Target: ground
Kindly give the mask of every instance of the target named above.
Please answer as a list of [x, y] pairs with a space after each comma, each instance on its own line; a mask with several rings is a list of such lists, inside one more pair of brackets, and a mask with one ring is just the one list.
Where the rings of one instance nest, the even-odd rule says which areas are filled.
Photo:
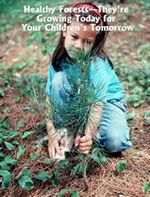
[[[136, 108], [129, 106], [128, 111], [134, 111], [136, 115], [130, 124], [130, 130], [133, 144], [133, 148], [123, 152], [122, 156], [114, 157], [109, 157], [106, 164], [104, 166], [92, 168], [87, 174], [89, 189], [85, 191], [85, 184], [82, 176], [71, 177], [67, 173], [63, 173], [59, 180], [59, 184], [56, 188], [50, 184], [37, 182], [31, 191], [27, 191], [20, 188], [18, 186], [15, 182], [21, 169], [26, 165], [30, 152], [36, 152], [35, 142], [42, 137], [46, 135], [46, 130], [42, 123], [44, 118], [43, 115], [30, 111], [30, 104], [28, 98], [21, 96], [17, 102], [16, 99], [19, 94], [19, 90], [10, 84], [5, 85], [3, 80], [0, 85], [5, 88], [5, 96], [0, 98], [0, 118], [8, 117], [11, 130], [16, 130], [23, 134], [26, 131], [35, 130], [36, 132], [25, 140], [16, 138], [20, 143], [23, 143], [26, 148], [23, 158], [19, 161], [19, 165], [13, 169], [13, 176], [15, 177], [10, 186], [7, 190], [0, 190], [1, 196], [11, 196], [16, 197], [23, 196], [38, 197], [45, 197], [56, 196], [61, 189], [68, 188], [72, 191], [79, 191], [79, 196], [100, 197], [140, 197], [149, 196], [150, 194], [144, 194], [143, 187], [145, 183], [149, 183], [150, 179], [150, 142], [149, 138], [150, 130], [150, 126], [145, 124], [144, 121], [143, 113], [150, 109], [148, 104], [144, 103]], [[138, 57], [138, 47], [142, 44], [150, 41], [150, 36], [149, 32], [150, 24], [150, 18], [146, 15], [146, 11], [140, 12], [145, 9], [139, 4], [128, 4], [133, 13], [128, 13], [127, 20], [136, 27], [136, 31], [130, 32], [110, 32], [106, 45], [106, 50], [114, 62], [127, 64], [131, 66], [137, 66], [143, 63], [143, 60]], [[27, 40], [28, 34], [20, 31], [22, 30], [18, 26], [14, 29], [7, 32], [8, 43], [6, 39], [1, 41], [1, 47], [0, 54], [1, 58], [0, 63], [7, 66], [7, 68], [14, 68], [16, 64], [20, 63], [21, 61], [27, 64], [24, 69], [18, 70], [13, 74], [17, 77], [16, 78], [28, 73], [35, 73], [47, 75], [48, 68], [49, 56], [42, 56], [39, 44], [34, 44], [27, 48]], [[40, 170], [48, 170], [50, 173], [53, 169], [53, 166], [44, 166], [43, 159], [48, 156], [47, 149], [45, 146], [42, 150], [42, 158], [37, 161], [32, 161], [30, 164], [30, 169], [33, 175]], [[121, 173], [116, 173], [116, 165], [121, 160], [126, 160], [127, 164], [125, 171]], [[18, 128], [17, 123], [20, 120], [24, 122], [24, 125]], [[17, 151], [10, 152], [10, 156], [16, 157]], [[6, 68], [1, 73], [6, 73]], [[120, 24], [122, 21], [118, 21]]]

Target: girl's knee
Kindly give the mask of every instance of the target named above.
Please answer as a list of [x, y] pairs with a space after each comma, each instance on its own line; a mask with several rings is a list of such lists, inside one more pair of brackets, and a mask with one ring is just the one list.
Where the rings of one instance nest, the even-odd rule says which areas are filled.
[[70, 97], [71, 87], [69, 83], [65, 72], [57, 72], [53, 78], [52, 83], [51, 91], [52, 97], [56, 105], [61, 106], [63, 106], [65, 103], [70, 101]]
[[104, 139], [100, 139], [99, 142], [102, 147], [108, 152], [110, 153], [121, 152], [131, 147], [132, 145], [131, 141], [127, 138], [120, 135], [111, 135]]
[[114, 136], [116, 137], [111, 136], [113, 137], [109, 137], [109, 138], [105, 140], [104, 145], [104, 149], [105, 149], [109, 152], [111, 153], [116, 152], [121, 152], [122, 151], [122, 147], [123, 141], [119, 136]]

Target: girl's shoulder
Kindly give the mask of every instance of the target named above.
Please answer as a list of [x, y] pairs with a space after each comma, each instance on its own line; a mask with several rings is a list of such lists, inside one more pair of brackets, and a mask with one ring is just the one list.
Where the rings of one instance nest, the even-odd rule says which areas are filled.
[[106, 60], [106, 58], [102, 57], [97, 55], [97, 57], [96, 55], [93, 59], [93, 62], [100, 65], [104, 65]]
[[109, 68], [113, 69], [114, 68], [112, 63], [110, 59], [108, 58], [110, 57], [102, 57], [97, 55], [92, 59], [92, 63], [101, 68], [107, 69], [111, 69]]

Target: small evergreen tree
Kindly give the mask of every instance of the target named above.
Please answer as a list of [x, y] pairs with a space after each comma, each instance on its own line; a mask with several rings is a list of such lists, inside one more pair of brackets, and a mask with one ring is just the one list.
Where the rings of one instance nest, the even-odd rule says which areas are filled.
[[[90, 62], [91, 62], [93, 58], [91, 54], [91, 52], [87, 53], [85, 53], [80, 50], [78, 50], [74, 55], [73, 61], [71, 63], [70, 61], [66, 62], [66, 66], [68, 66], [68, 69], [66, 69], [66, 74], [70, 83], [71, 89], [70, 97], [70, 101], [65, 103], [63, 106], [57, 106], [52, 98], [50, 98], [51, 109], [50, 114], [50, 118], [53, 122], [57, 130], [60, 132], [61, 128], [66, 128], [68, 132], [68, 135], [73, 135], [74, 137], [78, 135], [79, 135], [83, 136], [85, 131], [86, 126], [89, 121], [89, 118], [93, 119], [90, 122], [94, 123], [94, 111], [96, 111], [98, 106], [99, 106], [97, 102], [97, 92], [101, 92], [101, 98], [98, 99], [102, 101], [103, 101], [105, 96], [104, 93], [104, 84], [103, 84], [98, 88], [100, 89], [95, 89], [94, 85], [90, 83], [89, 79], [90, 73]], [[91, 72], [96, 72], [96, 69], [93, 71]]]

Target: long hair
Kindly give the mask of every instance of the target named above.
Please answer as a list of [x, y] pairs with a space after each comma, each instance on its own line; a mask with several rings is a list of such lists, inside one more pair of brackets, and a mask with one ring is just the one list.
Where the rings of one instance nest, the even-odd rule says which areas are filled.
[[[107, 58], [109, 59], [107, 55], [104, 50], [104, 46], [108, 33], [107, 31], [101, 31], [101, 30], [97, 33], [96, 38], [91, 51], [92, 52], [92, 56], [96, 56], [95, 55], [99, 56], [103, 58]], [[52, 64], [55, 70], [57, 71], [59, 69], [59, 65], [60, 59], [68, 55], [66, 51], [64, 46], [64, 42], [63, 31], [61, 31], [60, 37], [58, 43], [54, 52], [52, 56]], [[89, 15], [94, 16], [96, 15], [94, 11], [90, 10], [89, 9], [87, 13], [79, 12], [81, 13], [77, 13], [81, 16], [79, 17], [85, 16], [83, 17], [88, 17]], [[103, 20], [105, 13], [104, 14], [101, 10], [100, 15], [100, 24], [104, 25], [102, 26], [107, 26], [107, 22]], [[84, 3], [84, 6], [85, 5], [89, 5], [93, 7], [97, 10], [98, 10], [98, 7], [90, 3]], [[70, 15], [71, 17], [75, 17], [76, 12], [75, 14], [73, 11]], [[74, 7], [78, 6], [83, 5], [83, 3], [78, 3], [80, 4], [76, 4]], [[87, 23], [92, 23], [90, 22], [84, 22]], [[66, 23], [66, 25], [70, 25], [68, 24]]]

